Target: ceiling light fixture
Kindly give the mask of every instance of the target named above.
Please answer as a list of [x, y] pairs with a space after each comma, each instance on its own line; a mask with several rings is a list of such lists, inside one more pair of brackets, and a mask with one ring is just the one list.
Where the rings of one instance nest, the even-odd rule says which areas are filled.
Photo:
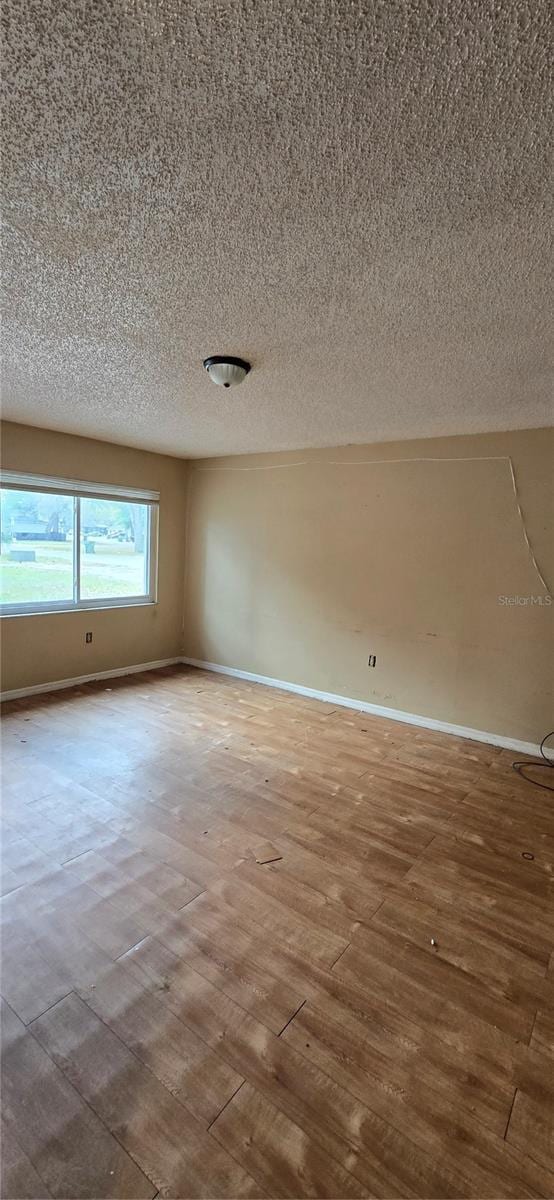
[[239, 358], [215, 355], [205, 359], [203, 364], [213, 382], [226, 388], [240, 384], [249, 372], [251, 368], [249, 363]]

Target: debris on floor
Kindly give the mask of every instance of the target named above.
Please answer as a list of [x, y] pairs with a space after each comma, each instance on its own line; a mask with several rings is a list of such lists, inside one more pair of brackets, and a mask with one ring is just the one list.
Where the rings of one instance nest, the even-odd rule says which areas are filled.
[[256, 863], [263, 865], [283, 859], [281, 853], [269, 843], [265, 843], [261, 845], [253, 848], [253, 852]]

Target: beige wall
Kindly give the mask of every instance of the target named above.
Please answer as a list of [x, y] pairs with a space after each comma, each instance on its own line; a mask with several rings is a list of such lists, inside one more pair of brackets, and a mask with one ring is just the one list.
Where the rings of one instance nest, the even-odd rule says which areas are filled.
[[[178, 655], [184, 650], [189, 656], [497, 734], [535, 741], [554, 725], [550, 687], [554, 605], [503, 605], [499, 596], [545, 597], [525, 543], [505, 456], [512, 456], [529, 536], [549, 588], [554, 588], [553, 525], [553, 432], [542, 430], [192, 462], [14, 424], [3, 424], [2, 463], [7, 468], [160, 490], [159, 601], [155, 606], [4, 618], [2, 624], [2, 688], [7, 690]], [[377, 667], [367, 668], [368, 653], [377, 654]], [[455, 459], [451, 462], [406, 461], [420, 458]], [[84, 644], [87, 629], [93, 630], [93, 645]]]
[[[5, 422], [2, 427], [2, 465], [7, 469], [160, 490], [158, 604], [116, 609], [104, 609], [2, 618], [2, 690], [8, 690], [178, 655], [182, 648], [182, 600], [184, 569], [184, 538], [187, 464], [177, 459], [110, 444]], [[85, 645], [86, 630], [93, 631], [93, 644]]]
[[[196, 462], [190, 464], [187, 575], [185, 604], [186, 652], [189, 656], [494, 733], [536, 742], [554, 725], [550, 690], [553, 606], [504, 606], [498, 597], [545, 595], [526, 547], [506, 461], [487, 461], [488, 456], [512, 456], [529, 535], [549, 588], [554, 590], [552, 462], [552, 432], [538, 430]], [[419, 457], [454, 458], [454, 462], [408, 462]], [[366, 666], [369, 652], [377, 655], [376, 669]], [[368, 458], [377, 460], [377, 465], [346, 465]]]

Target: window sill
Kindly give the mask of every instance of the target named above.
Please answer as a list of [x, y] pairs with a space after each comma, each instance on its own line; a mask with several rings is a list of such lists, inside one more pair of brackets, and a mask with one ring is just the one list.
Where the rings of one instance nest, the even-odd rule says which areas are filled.
[[117, 611], [123, 609], [142, 607], [155, 607], [159, 601], [148, 599], [123, 601], [111, 603], [105, 601], [93, 602], [78, 605], [71, 605], [66, 608], [38, 608], [26, 610], [8, 611], [0, 610], [0, 619], [60, 615], [74, 615], [97, 611]]

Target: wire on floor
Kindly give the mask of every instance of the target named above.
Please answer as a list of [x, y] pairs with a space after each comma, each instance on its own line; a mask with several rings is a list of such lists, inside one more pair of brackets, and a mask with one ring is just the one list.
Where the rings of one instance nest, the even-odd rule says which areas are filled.
[[554, 759], [549, 758], [545, 752], [544, 747], [548, 739], [554, 736], [554, 731], [551, 731], [543, 738], [539, 748], [541, 756], [544, 761], [539, 763], [531, 760], [522, 760], [513, 762], [512, 766], [514, 770], [529, 782], [546, 790], [554, 791], [554, 786], [529, 777], [522, 768], [554, 769]]

